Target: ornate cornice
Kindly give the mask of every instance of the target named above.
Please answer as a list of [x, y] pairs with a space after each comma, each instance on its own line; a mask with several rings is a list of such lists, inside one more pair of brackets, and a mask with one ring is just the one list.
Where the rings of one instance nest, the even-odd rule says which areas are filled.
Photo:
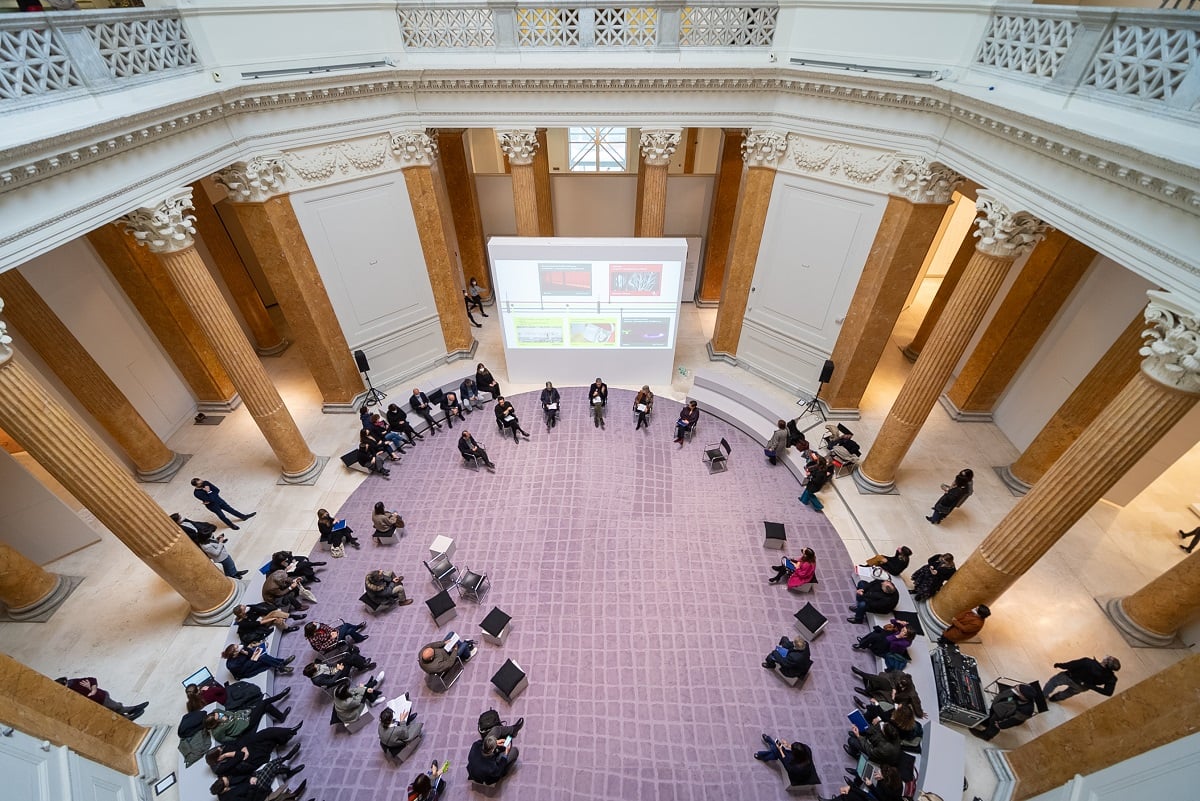
[[[7, 323], [0, 319], [0, 365], [7, 363], [11, 358], [13, 354], [12, 343], [12, 338], [7, 333]], [[2, 312], [4, 307], [4, 301], [0, 297], [0, 312]]]
[[1177, 296], [1161, 291], [1149, 291], [1150, 301], [1144, 312], [1145, 321], [1149, 327], [1143, 332], [1144, 346], [1138, 350], [1143, 357], [1142, 370], [1153, 379], [1165, 385], [1193, 394], [1200, 394], [1200, 310], [1183, 305]]
[[419, 129], [409, 129], [393, 134], [390, 139], [391, 154], [400, 162], [402, 168], [421, 166], [431, 166], [438, 158], [438, 145], [435, 137], [425, 130]]
[[775, 167], [788, 149], [787, 134], [783, 131], [764, 129], [753, 129], [747, 131], [743, 140], [741, 150], [744, 162], [750, 167]]
[[894, 193], [916, 204], [931, 204], [944, 205], [950, 203], [955, 190], [965, 177], [942, 164], [923, 158], [912, 159], [904, 158], [895, 162], [892, 168], [892, 178], [894, 186]]
[[[797, 170], [815, 176], [866, 187], [881, 183], [881, 179], [900, 157], [896, 151], [881, 151], [869, 148], [828, 141], [821, 141], [797, 135], [789, 135], [788, 139], [791, 159]], [[881, 186], [882, 191], [889, 191], [891, 187]]]
[[512, 166], [523, 166], [532, 164], [538, 147], [535, 129], [513, 129], [511, 130], [497, 130], [496, 133], [500, 147]]
[[364, 139], [351, 139], [309, 148], [284, 150], [282, 156], [282, 162], [287, 174], [287, 183], [297, 189], [307, 185], [321, 185], [338, 176], [346, 179], [380, 171], [385, 167], [391, 168], [388, 163], [390, 136], [383, 134]]
[[677, 128], [669, 129], [640, 129], [640, 152], [643, 162], [648, 166], [668, 166], [677, 148], [682, 136], [682, 129]]
[[155, 253], [170, 253], [184, 250], [193, 245], [195, 232], [192, 196], [192, 187], [183, 187], [171, 191], [149, 206], [138, 208], [118, 220], [135, 239]]
[[230, 201], [240, 203], [260, 203], [285, 192], [284, 182], [285, 170], [283, 156], [272, 155], [268, 156], [255, 156], [248, 161], [236, 162], [212, 176], [216, 183], [226, 189]]
[[1043, 237], [1047, 227], [1043, 222], [1027, 212], [1022, 211], [1014, 212], [993, 192], [980, 189], [976, 205], [981, 214], [976, 221], [976, 229], [973, 235], [978, 238], [976, 250], [990, 256], [1014, 259], [1030, 251]]

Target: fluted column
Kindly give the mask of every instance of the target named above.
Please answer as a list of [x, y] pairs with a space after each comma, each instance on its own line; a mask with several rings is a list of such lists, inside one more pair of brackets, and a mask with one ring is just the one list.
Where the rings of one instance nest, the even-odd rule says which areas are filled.
[[943, 405], [955, 420], [991, 421], [994, 406], [1036, 345], [1095, 258], [1095, 251], [1060, 231], [1053, 230], [1034, 248], [951, 387], [942, 398]]
[[442, 220], [434, 179], [433, 165], [438, 153], [437, 142], [423, 130], [408, 130], [392, 135], [392, 152], [400, 162], [407, 189], [447, 351], [464, 355], [472, 355], [477, 344], [471, 334], [455, 269], [452, 251]]
[[896, 471], [912, 444], [1014, 261], [1033, 247], [1046, 227], [1038, 220], [1023, 212], [1012, 212], [990, 193], [980, 192], [977, 206], [982, 213], [976, 221], [978, 242], [976, 250], [958, 288], [942, 315], [927, 345], [906, 379], [866, 457], [853, 474], [857, 486], [865, 492], [885, 493], [893, 490]]
[[534, 129], [497, 131], [500, 146], [508, 160], [510, 166], [517, 231], [517, 236], [541, 236], [536, 178], [533, 164], [538, 148], [538, 141]]
[[52, 613], [70, 593], [71, 584], [63, 576], [49, 572], [8, 545], [0, 543], [0, 600], [6, 608], [8, 616], [15, 620], [26, 620]]
[[210, 344], [168, 276], [162, 270], [157, 258], [117, 225], [106, 225], [87, 233], [88, 240], [163, 347], [189, 386], [201, 411], [228, 412], [240, 405], [240, 399]]
[[1040, 479], [1059, 456], [1065, 451], [1116, 396], [1138, 370], [1141, 359], [1138, 352], [1145, 326], [1143, 315], [1138, 314], [1054, 414], [1015, 462], [998, 472], [1009, 488], [1023, 495]]
[[199, 238], [204, 242], [251, 333], [256, 352], [261, 356], [275, 356], [285, 351], [290, 343], [278, 330], [270, 316], [237, 248], [202, 183], [193, 182], [195, 225]]
[[364, 391], [363, 381], [288, 197], [279, 193], [284, 192], [282, 160], [272, 157], [256, 157], [247, 162], [235, 163], [214, 176], [214, 180], [228, 191], [230, 203], [273, 289], [289, 328], [289, 332], [300, 348], [310, 372], [321, 393], [325, 412], [354, 412], [357, 408], [356, 398]]
[[916, 361], [950, 300], [953, 296], [962, 277], [975, 254], [975, 240], [970, 236], [966, 236], [960, 244], [932, 300], [912, 341], [902, 349], [903, 355], [910, 361]]
[[188, 602], [196, 618], [204, 622], [215, 622], [228, 615], [236, 598], [237, 583], [226, 577], [207, 557], [77, 421], [15, 360], [0, 322], [0, 427], [14, 438], [50, 474], [122, 542]]
[[139, 480], [149, 482], [167, 482], [182, 466], [187, 458], [170, 450], [75, 337], [20, 273], [15, 269], [0, 273], [0, 294], [8, 303], [8, 318], [77, 400], [113, 439], [133, 464]]
[[1142, 644], [1162, 647], [1172, 644], [1177, 632], [1200, 613], [1200, 552], [1197, 551], [1128, 597], [1108, 600], [1105, 611], [1122, 632]]
[[209, 272], [194, 247], [191, 208], [191, 188], [182, 188], [163, 197], [156, 206], [138, 209], [122, 219], [124, 223], [139, 241], [157, 255], [210, 341], [253, 418], [281, 464], [284, 481], [288, 483], [313, 483], [325, 464], [312, 453]]
[[534, 132], [538, 146], [534, 154], [533, 169], [537, 209], [539, 237], [553, 237], [555, 233], [550, 167], [548, 158], [549, 152], [547, 142], [547, 129], [539, 128]]
[[83, 757], [130, 776], [139, 775], [138, 750], [151, 729], [139, 725], [20, 663], [5, 654], [0, 654], [0, 721], [33, 737], [66, 747]]
[[903, 308], [908, 295], [941, 224], [961, 176], [940, 164], [921, 159], [905, 159], [892, 170], [895, 193], [890, 197], [831, 357], [837, 367], [823, 394], [824, 405], [837, 417], [857, 417], [859, 405]]
[[653, 238], [662, 237], [664, 233], [668, 170], [673, 155], [679, 143], [682, 133], [681, 129], [642, 129], [640, 136], [640, 152], [645, 170], [640, 199], [640, 212], [637, 222], [636, 236]]
[[932, 600], [930, 608], [939, 622], [947, 621], [958, 611], [994, 601], [1035, 563], [1136, 463], [1193, 407], [1200, 395], [1200, 360], [1196, 351], [1200, 340], [1200, 320], [1195, 310], [1181, 306], [1175, 297], [1154, 290], [1146, 310], [1146, 344], [1141, 350], [1144, 360], [1138, 373], [1020, 501], [1015, 505]]
[[741, 147], [746, 133], [741, 129], [722, 129], [722, 142], [712, 203], [706, 234], [703, 266], [699, 280], [696, 303], [701, 306], [714, 306], [720, 302], [741, 185], [744, 162], [741, 156]]
[[464, 280], [475, 278], [485, 298], [493, 294], [478, 199], [474, 180], [466, 147], [466, 129], [450, 129], [442, 128], [437, 131], [437, 140], [442, 172], [450, 199], [450, 211], [453, 221]]
[[[1028, 742], [1002, 755], [1018, 782], [1011, 798], [1020, 801], [1037, 796], [1059, 787], [1077, 776], [1091, 774], [1197, 732], [1196, 700], [1200, 693], [1200, 655], [1192, 654], [1155, 674], [1107, 699]], [[1117, 792], [1112, 797], [1131, 798], [1142, 797], [1130, 786], [1124, 794]]]
[[733, 361], [739, 342], [776, 173], [776, 165], [787, 151], [786, 135], [782, 132], [769, 130], [754, 130], [747, 133], [742, 145], [742, 154], [748, 170], [737, 208], [723, 290], [712, 339], [707, 345], [710, 359]]

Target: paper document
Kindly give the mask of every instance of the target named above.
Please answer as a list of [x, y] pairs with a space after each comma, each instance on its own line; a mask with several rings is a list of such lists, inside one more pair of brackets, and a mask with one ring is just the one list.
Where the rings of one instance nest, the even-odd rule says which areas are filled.
[[645, 412], [648, 410], [648, 406], [644, 403], [640, 403], [636, 405], [636, 410], [639, 412]]
[[411, 711], [412, 705], [411, 701], [403, 695], [402, 695], [387, 702], [386, 706], [393, 711], [396, 721], [401, 722], [405, 721]]
[[546, 409], [549, 410], [557, 410], [558, 408], [558, 404], [559, 403], [555, 402], [554, 403], [550, 403], [546, 405]]
[[593, 405], [597, 405], [603, 403], [603, 399], [599, 396], [595, 396], [592, 400]]
[[447, 642], [446, 640], [444, 647], [447, 652], [451, 653], [460, 641], [460, 637], [455, 632]]

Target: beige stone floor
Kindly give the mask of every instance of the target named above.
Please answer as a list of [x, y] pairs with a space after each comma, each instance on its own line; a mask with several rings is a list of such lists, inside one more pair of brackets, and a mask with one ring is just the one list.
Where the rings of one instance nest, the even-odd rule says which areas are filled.
[[[1127, 594], [1180, 560], [1175, 529], [1193, 527], [1197, 522], [1188, 508], [1200, 470], [1200, 448], [1195, 448], [1123, 510], [1101, 502], [995, 605], [981, 643], [963, 648], [978, 659], [985, 683], [1000, 675], [1026, 680], [1048, 678], [1054, 661], [1110, 653], [1121, 658], [1120, 684], [1127, 687], [1180, 658], [1184, 651], [1132, 649], [1112, 629], [1093, 598]], [[199, 665], [212, 663], [225, 631], [181, 626], [187, 607], [169, 588], [106, 531], [101, 542], [49, 565], [49, 569], [87, 579], [48, 624], [0, 623], [0, 647], [15, 658], [48, 675], [93, 675], [121, 701], [152, 701], [143, 721], [175, 726], [183, 709], [180, 680]], [[308, 550], [314, 537], [314, 509], [338, 507], [362, 479], [335, 462], [358, 428], [354, 416], [320, 414], [319, 396], [295, 348], [265, 363], [314, 452], [335, 457], [312, 487], [280, 486], [274, 458], [244, 408], [214, 427], [184, 426], [168, 444], [195, 457], [169, 485], [142, 485], [168, 511], [199, 514], [187, 480], [195, 474], [214, 481], [236, 508], [260, 513], [231, 536], [231, 550], [240, 567], [254, 569], [275, 549]], [[939, 407], [934, 410], [898, 475], [899, 496], [861, 496], [848, 478], [824, 493], [827, 513], [856, 559], [907, 544], [917, 557], [949, 549], [963, 560], [1016, 501], [990, 469], [1011, 462], [1018, 453], [993, 424], [953, 424]], [[727, 373], [778, 400], [781, 417], [793, 415], [797, 398], [733, 366], [708, 362], [704, 345], [711, 335], [716, 312], [684, 304], [672, 385], [653, 385], [654, 392], [682, 400], [696, 371]], [[903, 316], [865, 398], [862, 420], [850, 425], [868, 448], [909, 368], [898, 349], [912, 337], [933, 289], [930, 285]], [[485, 362], [509, 389], [495, 315], [474, 331], [480, 343], [475, 361], [448, 364], [395, 388], [395, 395], [406, 398], [412, 385], [432, 386], [465, 374], [478, 361]], [[924, 519], [943, 482], [968, 465], [976, 471], [976, 495], [940, 527], [931, 527]], [[1080, 696], [993, 740], [993, 747], [1011, 748], [1099, 702], [1095, 694]], [[969, 798], [990, 798], [995, 783], [978, 740], [967, 737]], [[176, 767], [173, 736], [158, 754], [163, 775]], [[512, 393], [536, 388], [513, 384]], [[161, 798], [173, 801], [174, 788]]]

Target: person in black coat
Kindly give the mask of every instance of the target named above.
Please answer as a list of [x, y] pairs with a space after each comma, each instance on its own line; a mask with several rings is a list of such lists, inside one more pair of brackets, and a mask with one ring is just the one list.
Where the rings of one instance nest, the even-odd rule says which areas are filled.
[[446, 416], [446, 422], [449, 428], [453, 428], [452, 418], [456, 417], [465, 423], [462, 406], [456, 394], [453, 391], [445, 393], [440, 405]]
[[909, 564], [912, 551], [908, 546], [900, 546], [892, 557], [888, 557], [878, 553], [864, 563], [862, 567], [879, 567], [890, 575], [899, 576], [906, 570]]
[[410, 400], [410, 408], [427, 422], [430, 428], [432, 434], [441, 429], [441, 425], [432, 416], [432, 407], [427, 395], [418, 388], [414, 388]]
[[927, 600], [937, 593], [956, 571], [956, 567], [953, 554], [947, 552], [942, 554], [935, 554], [927, 560], [927, 564], [915, 571], [912, 577], [913, 581], [913, 589], [912, 596], [915, 601], [923, 601]]
[[493, 399], [499, 397], [502, 393], [499, 384], [483, 363], [478, 363], [475, 379], [477, 391], [490, 393]]
[[780, 638], [779, 645], [768, 654], [761, 666], [772, 671], [778, 667], [781, 675], [790, 678], [802, 678], [808, 673], [812, 665], [812, 660], [807, 642], [802, 639], [794, 642], [786, 636]]
[[540, 396], [540, 400], [545, 416], [547, 429], [548, 431], [556, 425], [557, 420], [558, 408], [561, 400], [559, 391], [553, 386], [551, 382], [547, 381], [545, 387], [541, 392]]
[[404, 434], [408, 439], [409, 444], [415, 444], [415, 439], [424, 439], [423, 435], [418, 434], [407, 421], [407, 414], [396, 404], [393, 403], [388, 405], [386, 412], [386, 419], [388, 424], [389, 430]]
[[604, 411], [607, 403], [608, 389], [607, 384], [598, 376], [595, 381], [589, 386], [588, 397], [588, 401], [593, 413], [595, 427], [605, 428]]
[[500, 743], [495, 736], [489, 735], [473, 742], [468, 756], [467, 769], [468, 776], [472, 781], [482, 784], [495, 784], [506, 776], [518, 759], [519, 751], [516, 747]]
[[459, 451], [465, 457], [477, 457], [482, 460], [489, 471], [495, 471], [495, 466], [482, 446], [478, 444], [469, 431], [464, 430], [457, 444]]
[[507, 427], [512, 433], [515, 442], [519, 443], [518, 433], [528, 439], [530, 435], [521, 427], [514, 408], [511, 402], [507, 401], [504, 397], [499, 396], [494, 410], [497, 422], [502, 427]]
[[873, 614], [885, 614], [894, 611], [899, 601], [899, 596], [895, 586], [892, 582], [884, 579], [877, 579], [870, 582], [862, 581], [858, 582], [856, 593], [856, 604], [850, 609], [855, 613], [854, 617], [848, 618], [849, 623], [865, 623], [865, 615], [869, 612]]
[[1048, 701], [1059, 702], [1091, 689], [1105, 696], [1112, 696], [1117, 682], [1116, 672], [1120, 670], [1121, 664], [1117, 657], [1107, 656], [1102, 660], [1098, 661], [1090, 657], [1082, 658], [1063, 663], [1055, 663], [1054, 666], [1062, 671], [1049, 679], [1042, 688]]
[[937, 525], [955, 509], [962, 505], [973, 492], [973, 471], [969, 469], [964, 469], [957, 474], [952, 485], [943, 485], [944, 493], [934, 505], [931, 514], [926, 519], [931, 523]]
[[1001, 730], [1021, 725], [1036, 713], [1035, 704], [1037, 688], [1030, 684], [1020, 684], [1013, 686], [1004, 686], [997, 694], [992, 702], [988, 717], [974, 728], [969, 729], [971, 734], [981, 739], [989, 740], [995, 737]]
[[800, 741], [789, 744], [781, 740], [776, 740], [764, 733], [761, 738], [768, 749], [754, 753], [754, 758], [766, 762], [780, 760], [792, 786], [815, 785], [821, 783], [813, 763], [811, 748]]

